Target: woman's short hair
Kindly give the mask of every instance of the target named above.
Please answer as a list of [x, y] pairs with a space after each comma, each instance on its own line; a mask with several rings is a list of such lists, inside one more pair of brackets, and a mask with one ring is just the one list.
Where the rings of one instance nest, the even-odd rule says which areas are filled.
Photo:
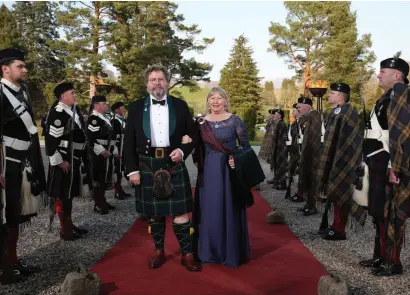
[[228, 96], [224, 89], [218, 86], [216, 87], [212, 87], [207, 96], [206, 103], [207, 112], [210, 113], [210, 111], [209, 98], [216, 94], [218, 94], [225, 100], [225, 104], [224, 108], [226, 112], [228, 112], [230, 108], [229, 105], [229, 101]]
[[155, 65], [148, 66], [146, 70], [145, 69], [144, 74], [146, 82], [148, 82], [148, 78], [151, 73], [155, 71], [159, 71], [163, 72], [164, 75], [167, 82], [169, 83], [170, 81], [170, 75], [168, 71], [163, 65], [159, 64], [153, 64]]

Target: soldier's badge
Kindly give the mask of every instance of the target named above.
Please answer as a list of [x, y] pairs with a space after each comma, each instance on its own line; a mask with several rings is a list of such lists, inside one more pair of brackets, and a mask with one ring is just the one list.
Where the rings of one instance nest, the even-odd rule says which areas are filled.
[[92, 120], [92, 124], [95, 124], [93, 125], [97, 124], [97, 121], [96, 120]]
[[58, 127], [61, 126], [61, 121], [58, 119], [57, 118], [54, 122], [54, 125]]
[[341, 110], [341, 108], [339, 107], [335, 109], [334, 112], [335, 114], [339, 114]]

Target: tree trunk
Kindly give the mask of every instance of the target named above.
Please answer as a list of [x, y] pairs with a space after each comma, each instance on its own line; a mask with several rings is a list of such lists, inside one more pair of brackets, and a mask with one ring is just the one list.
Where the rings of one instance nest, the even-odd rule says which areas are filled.
[[98, 0], [93, 2], [94, 10], [94, 23], [92, 26], [92, 51], [95, 58], [92, 59], [91, 64], [90, 86], [90, 90], [89, 92], [90, 96], [90, 100], [96, 93], [96, 80], [98, 77], [98, 65], [99, 59], [98, 55], [99, 43], [100, 19], [100, 10], [101, 4]]

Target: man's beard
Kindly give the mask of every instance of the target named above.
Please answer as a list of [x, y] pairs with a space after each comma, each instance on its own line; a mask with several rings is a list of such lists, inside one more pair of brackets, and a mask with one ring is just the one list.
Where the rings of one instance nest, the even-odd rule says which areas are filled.
[[155, 99], [160, 100], [164, 97], [167, 91], [167, 89], [155, 89], [157, 90], [153, 90], [149, 92]]

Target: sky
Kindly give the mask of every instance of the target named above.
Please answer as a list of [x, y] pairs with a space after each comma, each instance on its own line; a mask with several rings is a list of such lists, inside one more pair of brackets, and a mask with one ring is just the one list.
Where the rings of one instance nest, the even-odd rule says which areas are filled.
[[[200, 61], [213, 63], [213, 68], [210, 77], [213, 82], [220, 79], [220, 71], [228, 60], [235, 39], [243, 33], [249, 40], [248, 44], [253, 50], [253, 57], [260, 71], [258, 75], [266, 80], [273, 80], [275, 85], [285, 78], [289, 78], [294, 75], [294, 71], [288, 69], [283, 59], [279, 58], [274, 52], [268, 52], [270, 36], [268, 29], [272, 21], [285, 24], [287, 12], [282, 1], [177, 1], [179, 6], [177, 11], [183, 14], [187, 24], [197, 24], [202, 31], [201, 37], [215, 37], [215, 41], [202, 55], [192, 54]], [[410, 60], [410, 38], [406, 37], [406, 32], [409, 26], [407, 21], [410, 9], [410, 2], [396, 1], [353, 1], [351, 6], [352, 10], [357, 12], [357, 25], [359, 34], [371, 33], [373, 44], [372, 48], [377, 58], [374, 66], [377, 72], [381, 60], [391, 57], [397, 52], [401, 50], [403, 59]]]
[[[275, 88], [279, 86], [283, 78], [291, 78], [295, 73], [288, 69], [283, 59], [279, 58], [274, 52], [268, 52], [270, 36], [268, 29], [272, 21], [285, 24], [287, 12], [282, 1], [197, 1], [175, 1], [178, 5], [177, 12], [184, 15], [186, 24], [197, 24], [202, 31], [200, 37], [215, 37], [215, 42], [206, 49], [203, 54], [191, 53], [184, 57], [195, 57], [198, 61], [211, 63], [213, 67], [210, 77], [212, 81], [218, 81], [220, 77], [220, 71], [228, 60], [234, 43], [234, 39], [242, 34], [250, 40], [248, 44], [253, 50], [253, 57], [259, 69], [259, 76], [266, 80], [274, 80]], [[357, 26], [360, 35], [367, 33], [371, 33], [373, 44], [372, 49], [378, 58], [373, 66], [377, 72], [381, 60], [391, 57], [397, 52], [401, 50], [403, 59], [410, 60], [410, 39], [406, 33], [409, 27], [407, 20], [410, 9], [410, 1], [352, 1], [351, 9], [357, 12]], [[14, 1], [0, 1], [10, 7]]]

